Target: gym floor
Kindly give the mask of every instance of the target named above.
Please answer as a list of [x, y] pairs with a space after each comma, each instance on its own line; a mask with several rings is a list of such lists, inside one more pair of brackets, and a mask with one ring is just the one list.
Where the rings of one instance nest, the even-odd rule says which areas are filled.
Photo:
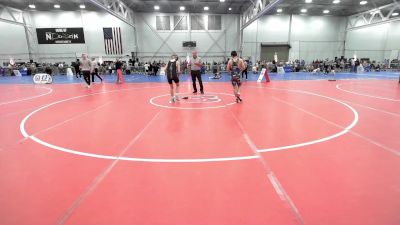
[[399, 73], [336, 74], [337, 82], [329, 82], [327, 76], [304, 73], [279, 75], [271, 74], [271, 82], [256, 83], [257, 75], [250, 74], [249, 80], [244, 82], [242, 88], [243, 103], [236, 104], [227, 75], [220, 80], [213, 80], [204, 75], [206, 95], [193, 95], [188, 76], [184, 75], [181, 84], [181, 95], [190, 98], [169, 104], [169, 87], [164, 77], [150, 77], [143, 75], [126, 75], [127, 84], [114, 85], [115, 76], [105, 76], [105, 83], [96, 83], [88, 90], [81, 79], [56, 76], [52, 85], [33, 85], [30, 77], [0, 77], [0, 224], [81, 224], [106, 225], [113, 224], [164, 225], [215, 225], [289, 225], [296, 224], [319, 225], [400, 225], [400, 191], [400, 94]]

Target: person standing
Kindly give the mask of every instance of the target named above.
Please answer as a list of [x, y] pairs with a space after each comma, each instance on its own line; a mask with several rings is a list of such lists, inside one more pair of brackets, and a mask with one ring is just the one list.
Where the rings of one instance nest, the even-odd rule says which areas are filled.
[[243, 60], [245, 68], [241, 73], [241, 77], [244, 78], [244, 73], [246, 76], [246, 81], [248, 78], [248, 65], [246, 61], [245, 61], [241, 58], [239, 58]]
[[149, 65], [147, 61], [144, 65], [145, 73], [147, 76], [149, 73]]
[[[179, 80], [180, 68], [180, 64], [178, 60], [178, 56], [176, 54], [172, 54], [171, 59], [167, 64], [165, 68], [166, 73], [168, 81], [168, 82], [170, 86], [171, 104], [177, 101], [179, 101], [179, 95], [178, 97], [179, 89]], [[175, 90], [174, 92], [174, 88], [173, 81], [175, 84]]]
[[155, 60], [153, 64], [154, 75], [156, 76], [158, 72], [159, 69], [159, 65]]
[[88, 58], [86, 54], [82, 54], [82, 60], [81, 58], [79, 69], [80, 69], [87, 84], [87, 88], [90, 88], [91, 86], [90, 80], [90, 76], [92, 65], [91, 61]]
[[81, 74], [80, 67], [80, 63], [79, 59], [77, 59], [73, 66], [74, 66], [75, 71], [76, 75], [76, 77], [77, 79], [79, 75], [79, 77], [83, 76]]
[[192, 56], [189, 61], [188, 65], [189, 71], [190, 76], [191, 74], [193, 85], [193, 89], [194, 89], [193, 93], [197, 93], [196, 78], [198, 81], [200, 86], [200, 90], [201, 94], [204, 94], [204, 92], [201, 74], [201, 70], [203, 65], [201, 60], [198, 56], [196, 51], [192, 51]]
[[92, 67], [91, 72], [92, 78], [92, 82], [94, 82], [94, 76], [97, 76], [101, 81], [102, 83], [103, 81], [104, 80], [100, 77], [98, 71], [99, 73], [99, 65], [96, 59], [94, 58], [96, 57], [92, 57], [91, 65]]
[[123, 64], [119, 58], [118, 58], [115, 64], [116, 71], [117, 75], [117, 79], [116, 83], [119, 84], [125, 83], [124, 82], [124, 78], [122, 70]]
[[231, 54], [232, 58], [229, 61], [227, 66], [227, 70], [231, 75], [231, 80], [234, 90], [234, 94], [236, 98], [236, 102], [238, 103], [243, 101], [240, 97], [240, 85], [241, 87], [240, 73], [245, 69], [245, 65], [242, 59], [238, 58], [237, 53], [236, 51], [232, 51]]

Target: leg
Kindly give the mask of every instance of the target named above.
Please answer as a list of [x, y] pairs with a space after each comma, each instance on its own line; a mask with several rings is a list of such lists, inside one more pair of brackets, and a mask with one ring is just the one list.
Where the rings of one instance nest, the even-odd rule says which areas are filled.
[[173, 81], [172, 79], [167, 77], [170, 88], [170, 94], [171, 98], [170, 103], [174, 103], [175, 101], [175, 95], [174, 90]]
[[99, 69], [95, 68], [95, 74], [101, 81], [102, 83], [103, 80], [100, 75], [99, 76], [98, 70]]
[[90, 72], [88, 71], [87, 70], [86, 74], [88, 82], [89, 87], [91, 85], [90, 78]]
[[201, 72], [199, 72], [196, 77], [197, 77], [197, 78], [199, 82], [200, 87], [200, 91], [203, 95], [204, 94], [204, 90], [202, 80]]
[[120, 82], [120, 78], [117, 72], [116, 77], [116, 83], [119, 84]]
[[124, 78], [123, 74], [122, 69], [120, 69], [116, 72], [118, 72], [119, 79], [121, 83], [124, 83]]
[[242, 100], [240, 97], [240, 88], [241, 84], [239, 79], [238, 81], [236, 81], [232, 82], [234, 89], [234, 94], [236, 98], [236, 102], [238, 103], [243, 101]]
[[237, 96], [238, 91], [238, 87], [236, 82], [234, 82], [233, 85], [233, 91], [236, 98], [236, 102], [239, 103], [238, 94]]
[[175, 82], [176, 87], [175, 92], [175, 97], [178, 101], [179, 99], [179, 85], [180, 87], [179, 80], [176, 84]]
[[102, 83], [103, 80], [99, 74], [96, 74], [96, 75], [101, 81]]
[[102, 77], [98, 74], [95, 75], [101, 80], [101, 83], [103, 81]]
[[196, 80], [196, 76], [195, 72], [192, 71], [191, 74], [193, 86], [193, 91], [194, 89], [193, 93], [197, 93]]
[[170, 88], [170, 93], [172, 99], [174, 96], [174, 88], [172, 83], [169, 84]]
[[123, 83], [122, 76], [122, 72], [119, 68], [116, 72], [117, 79], [117, 83]]
[[88, 71], [84, 71], [82, 72], [83, 74], [84, 79], [86, 82], [88, 87], [90, 87], [90, 72]]
[[94, 82], [94, 78], [95, 74], [93, 71], [91, 74], [92, 82]]

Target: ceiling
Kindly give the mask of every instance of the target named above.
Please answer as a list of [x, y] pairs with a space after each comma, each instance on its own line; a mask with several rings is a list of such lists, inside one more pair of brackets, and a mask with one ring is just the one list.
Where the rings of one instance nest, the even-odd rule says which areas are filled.
[[[340, 16], [348, 16], [363, 12], [383, 6], [394, 2], [394, 0], [367, 0], [368, 3], [365, 5], [360, 5], [360, 0], [341, 0], [339, 4], [332, 4], [333, 0], [313, 0], [312, 3], [305, 3], [305, 0], [283, 0], [277, 8], [282, 8], [284, 14], [301, 14], [300, 9], [307, 9], [307, 15], [323, 15], [323, 10], [330, 10], [329, 15]], [[268, 14], [276, 14], [275, 9]]]
[[51, 10], [55, 10], [54, 8], [54, 4], [60, 4], [61, 8], [59, 9], [64, 10], [69, 10], [67, 11], [75, 10], [79, 10], [79, 5], [83, 3], [85, 3], [86, 9], [89, 10], [99, 10], [99, 8], [83, 0], [0, 0], [0, 4], [12, 7], [23, 10], [30, 10], [28, 7], [29, 4], [35, 4], [36, 8], [36, 10], [46, 11]]
[[[186, 12], [199, 13], [204, 13], [204, 7], [208, 6], [210, 10], [208, 11], [211, 13], [222, 14], [226, 14], [230, 13], [239, 14], [245, 10], [252, 4], [250, 0], [225, 0], [225, 2], [221, 2], [218, 0], [122, 0], [135, 11], [144, 12], [154, 12], [154, 6], [159, 4], [160, 8], [160, 12], [173, 13], [180, 12], [179, 7], [181, 6], [185, 6]], [[231, 11], [227, 10], [232, 7]]]
[[[199, 13], [203, 13], [205, 5], [210, 8], [209, 13], [222, 14], [227, 14], [229, 13], [238, 14], [242, 13], [257, 0], [225, 0], [225, 2], [221, 2], [218, 0], [121, 0], [127, 5], [135, 11], [140, 12], [155, 12], [154, 7], [156, 5], [160, 6], [159, 12], [170, 13], [178, 13], [180, 6], [185, 6], [186, 12]], [[395, 2], [397, 0], [366, 0], [369, 2], [365, 5], [360, 5], [360, 0], [343, 0], [338, 4], [333, 4], [331, 0], [312, 0], [312, 3], [305, 3], [305, 0], [282, 0], [282, 1], [277, 8], [282, 8], [282, 14], [301, 14], [300, 9], [307, 9], [308, 11], [305, 15], [323, 15], [322, 10], [330, 10], [329, 15], [340, 16], [347, 16], [370, 10], [375, 8]], [[85, 0], [0, 0], [0, 4], [1, 4], [21, 9], [29, 9], [27, 6], [32, 3], [36, 5], [36, 10], [54, 10], [53, 6], [55, 3], [60, 4], [62, 10], [79, 10], [79, 4], [85, 3], [87, 10], [101, 10]], [[275, 9], [269, 12], [268, 14], [277, 14]], [[232, 7], [231, 11], [227, 10]]]

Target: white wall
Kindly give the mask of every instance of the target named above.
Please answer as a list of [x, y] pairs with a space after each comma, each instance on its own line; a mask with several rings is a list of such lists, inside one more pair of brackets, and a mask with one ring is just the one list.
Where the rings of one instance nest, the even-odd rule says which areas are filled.
[[16, 61], [26, 61], [29, 59], [28, 50], [27, 52], [28, 47], [25, 35], [24, 27], [19, 25], [15, 25], [3, 22], [0, 22], [0, 60], [1, 66], [3, 62], [9, 62], [10, 58], [12, 58]]
[[[170, 56], [171, 51], [158, 36], [165, 40], [169, 35], [171, 37], [165, 42], [177, 53], [181, 56], [185, 56], [190, 51], [182, 47], [182, 42], [192, 40], [197, 42], [197, 51], [209, 61], [219, 61], [229, 56], [231, 50], [238, 50], [239, 44], [239, 15], [222, 15], [222, 31], [159, 31], [153, 32], [148, 25], [155, 29], [156, 15], [168, 15], [172, 16], [177, 14], [136, 13], [138, 48], [136, 48], [134, 28], [105, 12], [79, 11], [36, 11], [31, 14], [36, 27], [40, 28], [63, 27], [84, 27], [86, 44], [52, 45], [39, 45], [36, 54], [44, 61], [72, 61], [83, 52], [102, 57], [106, 60], [103, 42], [103, 27], [121, 27], [124, 55], [129, 55], [133, 51], [137, 51], [140, 57], [146, 60], [153, 58], [153, 60], [164, 59]], [[351, 57], [356, 53], [359, 58], [370, 58], [377, 61], [399, 57], [400, 43], [400, 21], [356, 29], [346, 32], [346, 17], [316, 16], [286, 15], [268, 15], [257, 20], [244, 30], [242, 56], [259, 59], [261, 43], [289, 43], [291, 47], [289, 55], [290, 59], [304, 59], [308, 61], [316, 59], [333, 58], [344, 54], [347, 58]], [[28, 61], [28, 48], [23, 26], [15, 25], [0, 21], [0, 62], [8, 61], [11, 56], [17, 61]], [[213, 41], [218, 39], [218, 45]], [[116, 56], [109, 56], [113, 60]], [[16, 43], [11, 45], [6, 43]]]
[[284, 43], [292, 45], [288, 56], [292, 60], [299, 59], [303, 59], [307, 61], [311, 61], [317, 59], [333, 58], [342, 55], [344, 50], [344, 34], [346, 22], [346, 18], [341, 17], [319, 16], [309, 16], [293, 15], [291, 19], [289, 15], [268, 15], [254, 22], [244, 30], [243, 56], [259, 59], [260, 55], [260, 47], [261, 43], [266, 43], [270, 44], [279, 43]]
[[253, 59], [259, 59], [260, 55], [260, 47], [261, 43], [289, 43], [289, 36], [290, 16], [278, 15], [271, 16], [265, 16], [254, 22], [244, 29], [243, 34], [243, 44], [242, 55], [245, 57], [250, 57]]
[[[37, 50], [34, 54], [35, 59], [41, 62], [58, 62], [63, 61], [68, 62], [73, 61], [83, 53], [87, 53], [91, 56], [102, 56], [104, 60], [111, 59], [115, 60], [116, 56], [105, 55], [103, 32], [103, 27], [121, 27], [122, 39], [123, 55], [129, 55], [136, 50], [134, 28], [115, 17], [105, 12], [83, 11], [33, 11], [30, 15], [36, 28], [80, 27], [83, 27], [85, 36], [85, 44], [42, 44], [38, 45]], [[0, 47], [0, 59], [5, 58], [9, 61], [9, 55], [16, 59], [20, 59], [23, 61], [29, 61], [28, 50], [24, 27], [18, 25], [14, 25], [4, 22], [0, 22], [0, 42], [3, 43]], [[4, 43], [19, 43], [12, 45]]]
[[400, 42], [400, 21], [395, 21], [395, 22], [383, 24], [351, 30], [347, 32], [346, 41], [346, 57], [353, 57], [354, 54], [356, 54], [358, 58], [369, 58], [378, 62], [381, 62], [385, 59], [392, 59], [399, 58]]
[[134, 28], [115, 17], [105, 12], [83, 11], [60, 11], [42, 12], [38, 11], [33, 13], [33, 18], [37, 28], [77, 27], [84, 27], [85, 44], [42, 44], [38, 46], [38, 52], [42, 60], [47, 61], [56, 58], [60, 60], [61, 55], [69, 58], [79, 56], [83, 53], [87, 53], [91, 56], [103, 56], [103, 59], [115, 59], [116, 56], [106, 56], [104, 47], [103, 28], [106, 27], [121, 27], [122, 39], [123, 55], [131, 55], [131, 52], [135, 51], [135, 41]]
[[[239, 15], [222, 15], [222, 30], [216, 31], [199, 31], [195, 30], [177, 31], [156, 31], [156, 16], [160, 15], [171, 16], [171, 25], [174, 26], [173, 16], [179, 14], [136, 13], [137, 34], [139, 50], [138, 51], [139, 57], [146, 61], [151, 60], [164, 60], [170, 57], [171, 53], [171, 49], [181, 57], [185, 57], [191, 50], [182, 47], [182, 41], [196, 41], [197, 46], [196, 49], [204, 60], [210, 62], [214, 60], [220, 61], [229, 56], [232, 50], [237, 50], [239, 39], [238, 25], [239, 21]], [[184, 15], [189, 16], [186, 12]], [[164, 44], [162, 43], [166, 40]]]

